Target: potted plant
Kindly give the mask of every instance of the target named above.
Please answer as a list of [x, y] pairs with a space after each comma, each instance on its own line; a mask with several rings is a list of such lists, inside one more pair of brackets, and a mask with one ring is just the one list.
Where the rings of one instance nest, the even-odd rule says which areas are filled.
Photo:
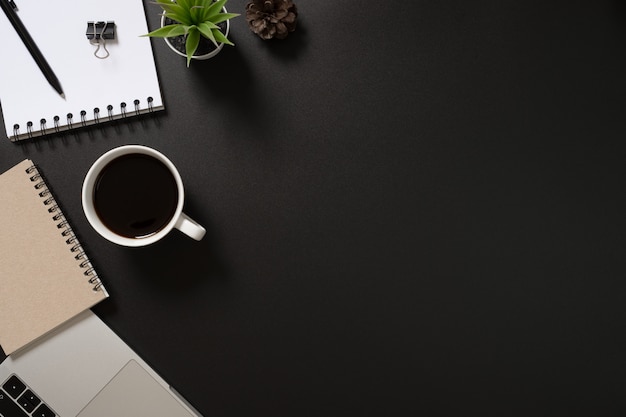
[[[229, 20], [240, 15], [232, 13], [228, 13], [225, 7], [227, 0], [156, 0], [155, 4], [159, 5], [163, 10], [161, 22], [162, 27], [143, 36], [164, 38], [167, 44], [178, 54], [187, 57], [187, 67], [193, 59], [207, 59], [217, 54], [222, 48], [224, 44], [235, 46], [227, 37], [229, 32]], [[207, 44], [205, 53], [201, 55], [195, 55], [202, 47], [203, 42]]]

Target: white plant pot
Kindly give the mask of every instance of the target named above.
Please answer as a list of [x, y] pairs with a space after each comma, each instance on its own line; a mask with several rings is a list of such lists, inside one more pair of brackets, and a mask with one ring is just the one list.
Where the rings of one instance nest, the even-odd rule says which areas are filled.
[[[206, 60], [211, 58], [218, 54], [222, 49], [224, 45], [223, 43], [219, 43], [217, 47], [210, 52], [206, 54], [202, 55], [196, 55], [192, 56], [192, 59], [199, 60]], [[186, 59], [187, 58], [186, 54], [176, 49], [170, 42], [168, 38], [164, 38], [165, 42], [172, 51]], [[230, 20], [225, 20], [226, 26], [224, 36], [228, 37], [230, 25]], [[161, 16], [161, 27], [165, 26], [165, 16]], [[226, 7], [222, 7], [222, 12], [227, 13]]]

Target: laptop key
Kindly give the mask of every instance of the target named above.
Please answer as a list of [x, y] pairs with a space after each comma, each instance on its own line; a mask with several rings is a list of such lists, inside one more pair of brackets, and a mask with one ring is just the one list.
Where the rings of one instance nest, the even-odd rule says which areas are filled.
[[49, 409], [46, 405], [42, 403], [32, 414], [33, 417], [54, 417], [56, 416], [54, 412]]
[[6, 392], [0, 389], [0, 414], [4, 417], [28, 417], [28, 414], [19, 407], [6, 393]]
[[4, 390], [13, 398], [15, 399], [25, 390], [26, 386], [16, 375], [12, 375], [3, 386]]
[[27, 393], [31, 390], [27, 390], [18, 400], [18, 402], [23, 409], [29, 413], [33, 411], [35, 408], [36, 404], [31, 403], [27, 397]]
[[21, 396], [19, 401], [20, 403], [24, 401], [25, 400], [29, 402], [32, 406], [32, 408], [29, 412], [37, 406], [41, 401], [30, 389], [27, 389], [23, 395]]

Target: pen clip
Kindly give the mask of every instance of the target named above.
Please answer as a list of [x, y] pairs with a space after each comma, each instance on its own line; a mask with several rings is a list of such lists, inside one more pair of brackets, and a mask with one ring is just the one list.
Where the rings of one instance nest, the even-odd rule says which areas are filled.
[[18, 9], [16, 3], [15, 4], [14, 0], [8, 0], [9, 5], [15, 10], [17, 10]]

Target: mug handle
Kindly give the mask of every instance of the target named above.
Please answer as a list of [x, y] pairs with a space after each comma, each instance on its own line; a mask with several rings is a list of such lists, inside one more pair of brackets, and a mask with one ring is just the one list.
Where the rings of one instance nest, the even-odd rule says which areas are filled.
[[176, 228], [193, 239], [199, 241], [203, 238], [206, 232], [205, 228], [183, 213], [181, 213], [178, 220], [174, 226]]

